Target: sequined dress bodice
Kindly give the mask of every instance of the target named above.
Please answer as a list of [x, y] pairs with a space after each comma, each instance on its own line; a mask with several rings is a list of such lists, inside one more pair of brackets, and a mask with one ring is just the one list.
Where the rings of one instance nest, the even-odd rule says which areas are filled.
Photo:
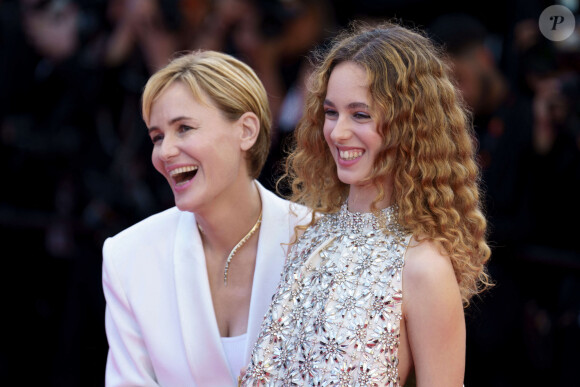
[[344, 204], [339, 212], [321, 217], [315, 225], [306, 230], [291, 250], [278, 287], [264, 321], [242, 384], [246, 386], [290, 386], [294, 385], [339, 386], [399, 386], [398, 366], [398, 353], [402, 298], [402, 270], [409, 237], [396, 220], [396, 207], [385, 208], [378, 217], [370, 213], [350, 213]]

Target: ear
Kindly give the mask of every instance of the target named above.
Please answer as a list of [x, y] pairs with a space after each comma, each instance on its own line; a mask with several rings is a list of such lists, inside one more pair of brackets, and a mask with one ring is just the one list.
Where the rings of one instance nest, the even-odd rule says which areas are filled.
[[242, 150], [245, 151], [249, 150], [255, 143], [259, 134], [260, 130], [260, 121], [256, 114], [252, 112], [246, 112], [240, 117], [238, 121], [242, 127], [242, 130], [240, 140], [241, 140], [240, 145]]

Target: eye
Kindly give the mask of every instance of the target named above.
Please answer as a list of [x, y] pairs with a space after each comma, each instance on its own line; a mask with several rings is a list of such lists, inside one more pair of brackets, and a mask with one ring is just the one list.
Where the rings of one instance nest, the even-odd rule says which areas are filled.
[[367, 120], [371, 119], [371, 116], [369, 114], [361, 112], [357, 112], [353, 114], [353, 116], [354, 118], [360, 120]]
[[338, 116], [338, 112], [335, 110], [330, 108], [326, 108], [324, 109], [325, 117], [330, 118], [335, 118]]
[[179, 131], [181, 132], [185, 132], [195, 129], [194, 127], [193, 129], [193, 127], [183, 124], [179, 126]]
[[151, 140], [154, 145], [163, 139], [163, 135], [161, 134], [152, 134], [150, 137]]

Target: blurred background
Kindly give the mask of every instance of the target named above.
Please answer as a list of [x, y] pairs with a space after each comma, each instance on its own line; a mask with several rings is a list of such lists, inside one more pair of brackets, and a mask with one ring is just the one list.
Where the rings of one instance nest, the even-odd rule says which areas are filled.
[[[304, 80], [309, 70], [308, 53], [354, 19], [379, 20], [396, 18], [406, 26], [425, 29], [447, 52], [454, 67], [454, 75], [474, 115], [493, 255], [489, 268], [497, 286], [474, 301], [467, 311], [468, 333], [465, 386], [579, 386], [580, 344], [580, 204], [580, 34], [578, 29], [567, 39], [557, 43], [544, 38], [538, 27], [538, 16], [554, 2], [534, 0], [481, 1], [367, 0], [0, 0], [0, 166], [4, 180], [0, 193], [0, 227], [4, 334], [0, 346], [0, 380], [18, 385], [61, 386], [103, 386], [107, 346], [103, 323], [105, 303], [101, 288], [101, 247], [105, 238], [154, 213], [174, 205], [171, 190], [150, 164], [151, 144], [140, 116], [140, 93], [148, 77], [181, 51], [202, 48], [220, 50], [234, 55], [251, 65], [265, 83], [276, 122], [271, 154], [260, 180], [272, 189], [287, 142], [300, 115]], [[578, 15], [578, 0], [561, 2]]]

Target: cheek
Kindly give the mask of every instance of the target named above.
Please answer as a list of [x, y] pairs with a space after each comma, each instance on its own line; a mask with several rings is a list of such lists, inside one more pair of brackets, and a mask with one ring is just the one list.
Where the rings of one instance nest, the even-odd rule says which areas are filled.
[[330, 124], [329, 124], [325, 121], [323, 128], [323, 132], [324, 138], [330, 150], [332, 151], [333, 147], [334, 148], [332, 139], [331, 138], [332, 128]]
[[154, 147], [152, 151], [151, 158], [152, 163], [154, 167], [160, 174], [164, 175], [164, 167], [162, 162], [158, 156], [157, 153], [158, 152], [156, 148]]

